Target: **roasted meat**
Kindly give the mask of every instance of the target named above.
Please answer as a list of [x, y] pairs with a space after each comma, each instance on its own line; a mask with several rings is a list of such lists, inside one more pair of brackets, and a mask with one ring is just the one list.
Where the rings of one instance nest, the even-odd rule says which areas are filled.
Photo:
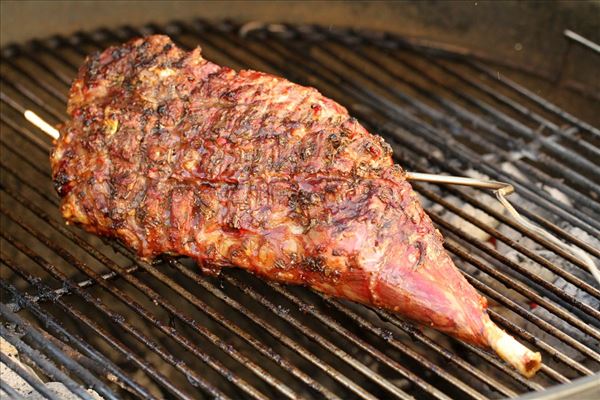
[[54, 185], [62, 199], [61, 211], [66, 219], [100, 235], [118, 238], [145, 260], [164, 254], [193, 257], [205, 273], [217, 274], [222, 267], [236, 266], [273, 281], [305, 285], [326, 294], [388, 309], [419, 323], [428, 325], [473, 344], [490, 348], [528, 377], [540, 367], [540, 353], [533, 353], [491, 322], [486, 312], [486, 302], [463, 277], [443, 248], [441, 236], [425, 213], [400, 167], [393, 164], [391, 148], [379, 137], [368, 133], [343, 107], [311, 88], [303, 87], [276, 76], [250, 70], [236, 71], [204, 60], [199, 48], [187, 53], [173, 44], [167, 36], [150, 36], [88, 57], [72, 87], [68, 104], [69, 121], [63, 125], [51, 158]]

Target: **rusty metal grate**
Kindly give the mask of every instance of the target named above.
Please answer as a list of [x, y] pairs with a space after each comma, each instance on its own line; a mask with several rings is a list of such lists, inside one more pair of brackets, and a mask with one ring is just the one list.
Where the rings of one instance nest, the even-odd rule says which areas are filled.
[[[87, 395], [77, 387], [91, 387], [103, 397], [178, 398], [218, 397], [227, 398], [471, 398], [478, 399], [511, 397], [565, 383], [600, 371], [600, 289], [581, 261], [535, 233], [527, 233], [495, 207], [491, 196], [468, 189], [414, 184], [432, 218], [447, 238], [446, 246], [471, 283], [492, 302], [491, 319], [543, 355], [545, 363], [535, 379], [526, 380], [489, 353], [424, 328], [418, 328], [389, 313], [331, 299], [304, 289], [263, 282], [242, 271], [225, 271], [220, 278], [204, 277], [184, 260], [168, 259], [152, 265], [140, 261], [117, 243], [105, 241], [63, 224], [49, 174], [48, 152], [52, 143], [22, 117], [24, 110], [32, 110], [53, 124], [63, 120], [68, 87], [85, 55], [137, 35], [165, 32], [184, 48], [200, 44], [207, 59], [236, 68], [262, 69], [317, 88], [345, 106], [371, 131], [381, 134], [392, 145], [397, 161], [413, 171], [462, 175], [469, 171], [514, 184], [519, 196], [515, 207], [528, 218], [599, 261], [600, 205], [599, 165], [600, 131], [506, 78], [499, 79], [487, 66], [470, 58], [427, 47], [389, 35], [301, 26], [198, 22], [99, 31], [3, 48], [1, 63], [2, 276], [1, 333], [40, 374], [63, 384], [84, 399]], [[28, 374], [3, 356], [2, 361], [24, 377]], [[54, 398], [39, 382], [32, 381], [44, 396]], [[4, 382], [0, 388], [9, 395], [15, 390]]]

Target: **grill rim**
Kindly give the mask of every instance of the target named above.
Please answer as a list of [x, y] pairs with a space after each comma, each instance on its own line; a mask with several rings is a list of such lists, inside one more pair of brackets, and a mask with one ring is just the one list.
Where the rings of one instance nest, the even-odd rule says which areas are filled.
[[[46, 107], [42, 105], [41, 107], [47, 108]], [[61, 115], [58, 113], [57, 111], [57, 115]], [[2, 50], [3, 52], [4, 54], [4, 49]], [[3, 122], [6, 122], [4, 120], [3, 118]], [[154, 26], [153, 28], [155, 28]], [[4, 60], [3, 61], [4, 63]], [[4, 80], [3, 81], [4, 83]]]

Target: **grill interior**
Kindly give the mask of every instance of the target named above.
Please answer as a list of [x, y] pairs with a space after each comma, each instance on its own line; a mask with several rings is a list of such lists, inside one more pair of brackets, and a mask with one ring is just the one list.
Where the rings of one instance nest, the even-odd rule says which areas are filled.
[[[2, 336], [18, 350], [21, 359], [47, 380], [61, 382], [82, 398], [91, 396], [81, 388], [92, 388], [103, 397], [178, 398], [218, 397], [227, 398], [362, 398], [477, 399], [514, 397], [597, 373], [600, 369], [600, 289], [581, 260], [534, 233], [526, 232], [501, 210], [488, 193], [457, 187], [413, 184], [431, 217], [446, 238], [446, 247], [471, 284], [489, 299], [491, 319], [543, 356], [544, 366], [534, 379], [525, 379], [489, 353], [426, 328], [414, 326], [389, 313], [329, 298], [308, 290], [265, 282], [239, 270], [224, 271], [220, 277], [204, 277], [188, 260], [164, 259], [152, 265], [139, 261], [119, 243], [103, 240], [63, 223], [49, 173], [50, 139], [22, 118], [25, 110], [32, 110], [53, 125], [63, 121], [69, 85], [85, 55], [142, 34], [167, 33], [183, 48], [202, 46], [205, 58], [223, 65], [267, 71], [313, 87], [347, 107], [370, 131], [380, 134], [392, 145], [397, 162], [412, 171], [488, 177], [513, 184], [518, 193], [511, 199], [520, 213], [599, 263], [600, 189], [599, 181], [600, 131], [473, 59], [383, 34], [303, 26], [195, 22], [137, 29], [101, 30], [3, 48], [1, 64], [1, 174], [2, 204], [1, 303]], [[2, 361], [49, 399], [57, 396], [2, 352]], [[5, 381], [1, 389], [9, 395], [16, 389]]]

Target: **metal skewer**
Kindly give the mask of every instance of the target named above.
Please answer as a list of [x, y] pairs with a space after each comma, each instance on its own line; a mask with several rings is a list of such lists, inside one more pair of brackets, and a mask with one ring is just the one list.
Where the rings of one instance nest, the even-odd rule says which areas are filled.
[[566, 37], [594, 51], [599, 54], [600, 54], [600, 45], [586, 38], [579, 34], [568, 29], [566, 29], [563, 33]]
[[49, 124], [40, 117], [34, 112], [30, 110], [25, 110], [24, 117], [30, 122], [55, 140], [59, 138], [60, 135], [58, 130]]
[[[465, 177], [431, 174], [412, 172], [405, 172], [405, 176], [408, 181], [436, 183], [475, 187], [492, 190], [496, 198], [511, 215], [516, 223], [521, 226], [524, 230], [533, 232], [541, 236], [582, 261], [599, 284], [600, 284], [600, 272], [593, 260], [586, 252], [572, 245], [564, 243], [553, 235], [524, 218], [512, 205], [506, 197], [515, 192], [514, 187], [508, 183], [491, 180], [484, 180]], [[25, 110], [24, 115], [27, 120], [54, 139], [58, 139], [60, 135], [58, 130], [49, 124], [31, 110]]]
[[414, 181], [434, 183], [441, 183], [492, 189], [497, 199], [511, 215], [517, 224], [526, 230], [534, 232], [578, 258], [585, 264], [598, 283], [600, 283], [600, 272], [591, 257], [584, 251], [574, 246], [565, 243], [561, 241], [553, 235], [524, 218], [512, 205], [505, 196], [515, 193], [514, 187], [508, 183], [490, 180], [485, 180], [463, 177], [430, 174], [410, 172], [406, 172], [405, 174], [407, 181]]

